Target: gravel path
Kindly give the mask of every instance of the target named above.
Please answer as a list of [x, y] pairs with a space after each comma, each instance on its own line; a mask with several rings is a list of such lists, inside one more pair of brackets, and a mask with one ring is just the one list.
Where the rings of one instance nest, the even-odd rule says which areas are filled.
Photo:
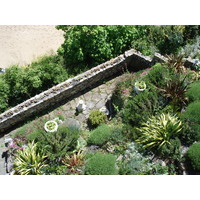
[[57, 30], [54, 25], [0, 25], [0, 68], [6, 68], [14, 64], [24, 65], [30, 63], [34, 60], [41, 56], [46, 54], [55, 53], [60, 46], [64, 41], [63, 33], [61, 30]]

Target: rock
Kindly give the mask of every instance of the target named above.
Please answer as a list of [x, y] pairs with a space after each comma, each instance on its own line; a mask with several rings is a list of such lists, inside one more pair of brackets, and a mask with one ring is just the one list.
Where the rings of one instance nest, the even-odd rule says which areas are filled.
[[105, 107], [107, 106], [104, 106], [100, 108], [99, 111], [105, 113], [107, 115], [109, 115], [109, 110]]
[[95, 150], [99, 149], [99, 146], [93, 145], [92, 145], [87, 149], [91, 150]]
[[4, 142], [6, 147], [7, 147], [12, 144], [13, 144], [13, 139], [11, 138], [5, 138]]
[[123, 155], [120, 155], [117, 159], [116, 161], [121, 161], [123, 157]]
[[81, 124], [79, 123], [80, 122], [75, 119], [71, 118], [67, 118], [62, 124], [61, 126], [74, 127], [79, 128], [77, 129], [81, 129]]

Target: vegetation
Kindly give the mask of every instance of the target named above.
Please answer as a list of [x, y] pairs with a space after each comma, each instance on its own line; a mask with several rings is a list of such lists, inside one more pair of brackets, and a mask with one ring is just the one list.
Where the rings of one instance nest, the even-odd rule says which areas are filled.
[[107, 116], [102, 112], [98, 110], [92, 110], [90, 113], [88, 120], [89, 125], [92, 127], [96, 127], [100, 125], [101, 124], [106, 122]]
[[199, 116], [200, 108], [200, 101], [195, 101], [197, 102], [194, 102], [188, 105], [188, 106], [185, 111], [182, 115], [182, 118], [189, 123], [189, 124], [193, 131], [193, 136], [194, 140], [199, 141], [200, 139], [200, 114]]
[[16, 170], [16, 174], [23, 175], [42, 175], [43, 173], [42, 169], [46, 166], [45, 162], [46, 163], [45, 159], [46, 157], [43, 153], [43, 152], [38, 149], [37, 144], [36, 145], [34, 142], [30, 143], [25, 148], [21, 150], [17, 150], [15, 162], [14, 160], [14, 170]]
[[151, 162], [151, 160], [147, 157], [144, 156], [139, 152], [138, 151], [137, 145], [133, 143], [129, 143], [131, 144], [128, 144], [128, 149], [127, 147], [126, 153], [123, 159], [119, 164], [120, 168], [119, 170], [119, 174], [124, 175], [139, 175], [158, 174], [168, 174], [168, 170], [167, 167], [162, 167], [160, 164]]
[[[168, 57], [168, 63], [155, 65], [151, 67], [135, 73], [127, 73], [126, 79], [117, 85], [116, 89], [111, 99], [109, 120], [103, 112], [95, 110], [90, 113], [86, 130], [81, 130], [74, 127], [67, 127], [64, 121], [66, 116], [56, 115], [59, 119], [50, 119], [50, 115], [38, 118], [19, 129], [13, 137], [13, 143], [9, 145], [9, 151], [15, 163], [16, 174], [66, 174], [111, 175], [120, 174], [124, 175], [157, 174], [183, 174], [184, 170], [183, 166], [186, 166], [186, 170], [193, 170], [198, 175], [200, 165], [199, 156], [200, 124], [199, 115], [200, 111], [199, 90], [199, 66], [194, 66], [193, 70], [185, 68], [183, 58], [186, 54], [187, 49], [198, 49], [199, 33], [199, 26], [106, 26], [94, 25], [90, 26], [84, 25], [72, 26], [57, 26], [65, 32], [65, 42], [59, 50], [59, 55], [46, 57], [25, 67], [13, 66], [0, 76], [0, 111], [3, 111], [48, 88], [68, 78], [118, 55], [131, 48], [138, 50], [147, 55], [157, 52], [164, 54]], [[134, 88], [135, 83], [144, 83], [145, 90], [137, 93]], [[190, 148], [186, 154], [186, 147]], [[187, 165], [192, 167], [187, 169]]]
[[114, 155], [108, 154], [97, 153], [93, 155], [86, 161], [85, 170], [85, 174], [88, 175], [115, 175], [117, 174], [117, 170], [115, 165], [116, 161], [116, 159]]
[[191, 146], [190, 147], [187, 152], [187, 156], [190, 163], [194, 171], [195, 170], [196, 172], [200, 172], [200, 143], [196, 143]]
[[191, 84], [190, 84], [189, 88], [186, 93], [187, 99], [188, 97], [189, 102], [199, 101], [200, 99], [200, 82], [198, 81], [196, 82], [195, 82]]
[[180, 133], [182, 129], [182, 123], [176, 116], [172, 116], [169, 114], [160, 114], [162, 115], [154, 116], [147, 121], [147, 122], [142, 124], [142, 127], [138, 128], [138, 132], [139, 131], [141, 136], [136, 140], [139, 143], [144, 145], [143, 147], [145, 148], [154, 149], [157, 154], [162, 147], [163, 146], [167, 144], [170, 144], [170, 139], [177, 137]]
[[133, 126], [138, 126], [142, 123], [146, 121], [149, 117], [153, 115], [159, 110], [160, 104], [157, 91], [153, 88], [149, 88], [143, 92], [138, 94], [139, 95], [132, 94], [134, 95], [130, 96], [127, 103], [124, 107], [123, 113], [122, 114], [122, 118], [124, 122]]
[[98, 145], [102, 145], [106, 142], [108, 141], [111, 136], [111, 132], [112, 134], [110, 127], [108, 125], [104, 124], [100, 125], [99, 127], [92, 131], [90, 135], [88, 140], [88, 144]]

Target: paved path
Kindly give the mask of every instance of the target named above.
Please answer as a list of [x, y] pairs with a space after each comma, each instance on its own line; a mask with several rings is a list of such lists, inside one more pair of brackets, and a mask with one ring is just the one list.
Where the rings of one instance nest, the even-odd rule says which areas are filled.
[[55, 53], [60, 46], [64, 41], [63, 33], [61, 30], [57, 30], [54, 25], [0, 25], [0, 68], [5, 68], [11, 65], [16, 64], [24, 65], [29, 64], [38, 57], [46, 54]]
[[[79, 96], [58, 107], [45, 115], [41, 116], [38, 120], [47, 117], [51, 119], [57, 118], [58, 114], [62, 115], [65, 119], [70, 118], [76, 119], [81, 125], [83, 129], [87, 127], [87, 121], [90, 111], [95, 109], [99, 109], [103, 106], [105, 106], [111, 97], [113, 92], [115, 89], [118, 82], [123, 80], [130, 76], [129, 74], [124, 74], [122, 75], [117, 77], [111, 80], [92, 89], [87, 92], [79, 94]], [[76, 114], [76, 106], [79, 101], [79, 100], [83, 100], [87, 106], [85, 111], [84, 112], [77, 115]], [[14, 134], [18, 129], [16, 129], [11, 132], [0, 139], [0, 156], [6, 149], [4, 146], [4, 138]], [[4, 161], [5, 160], [0, 157], [0, 175], [5, 174], [6, 174], [5, 168], [4, 165]], [[29, 123], [34, 123], [34, 120], [31, 122]]]

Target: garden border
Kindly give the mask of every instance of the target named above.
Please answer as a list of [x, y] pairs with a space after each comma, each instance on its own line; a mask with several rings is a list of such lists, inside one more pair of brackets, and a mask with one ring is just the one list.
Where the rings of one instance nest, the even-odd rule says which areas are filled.
[[[167, 58], [164, 57], [157, 53], [151, 58], [143, 55], [139, 52], [133, 49], [131, 49], [122, 54], [117, 57], [110, 60], [74, 77], [63, 82], [41, 93], [6, 111], [0, 115], [0, 133], [6, 132], [6, 130], [32, 116], [37, 113], [42, 111], [60, 102], [64, 99], [68, 98], [80, 92], [94, 84], [100, 81], [103, 81], [112, 76], [127, 68], [133, 71], [141, 70], [150, 67], [158, 62], [166, 62]], [[196, 60], [187, 59], [185, 63], [188, 67], [192, 68], [196, 64]]]

